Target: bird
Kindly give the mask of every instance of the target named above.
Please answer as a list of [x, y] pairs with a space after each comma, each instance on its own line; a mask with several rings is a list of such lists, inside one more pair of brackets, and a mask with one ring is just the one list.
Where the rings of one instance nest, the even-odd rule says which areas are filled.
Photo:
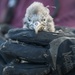
[[35, 33], [38, 33], [40, 31], [55, 32], [55, 26], [52, 16], [50, 14], [50, 9], [49, 11], [48, 7], [44, 6], [44, 4], [40, 2], [34, 2], [30, 5], [29, 5], [27, 9], [26, 8], [26, 12], [25, 15], [23, 19], [23, 28], [26, 29], [30, 29], [35, 31]]

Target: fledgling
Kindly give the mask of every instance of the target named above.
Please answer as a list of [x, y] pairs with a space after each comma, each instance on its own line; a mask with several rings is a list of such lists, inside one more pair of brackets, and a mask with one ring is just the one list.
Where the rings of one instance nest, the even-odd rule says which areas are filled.
[[49, 9], [42, 4], [43, 3], [38, 2], [33, 2], [26, 10], [26, 12], [25, 16], [23, 20], [23, 28], [28, 29], [36, 30], [34, 31], [37, 33], [39, 32], [37, 31], [41, 31], [54, 32], [55, 30], [55, 26], [53, 20], [53, 18], [51, 17]]

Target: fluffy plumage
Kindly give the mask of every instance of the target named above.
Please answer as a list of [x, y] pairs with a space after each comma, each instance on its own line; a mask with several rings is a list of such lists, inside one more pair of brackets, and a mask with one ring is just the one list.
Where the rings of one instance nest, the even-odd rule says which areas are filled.
[[36, 33], [38, 33], [38, 31], [42, 31], [53, 32], [55, 31], [55, 27], [54, 24], [53, 19], [50, 15], [50, 13], [49, 9], [42, 4], [43, 3], [38, 2], [34, 2], [27, 8], [25, 16], [23, 20], [24, 26], [23, 24], [23, 28], [27, 29], [25, 28], [35, 30]]

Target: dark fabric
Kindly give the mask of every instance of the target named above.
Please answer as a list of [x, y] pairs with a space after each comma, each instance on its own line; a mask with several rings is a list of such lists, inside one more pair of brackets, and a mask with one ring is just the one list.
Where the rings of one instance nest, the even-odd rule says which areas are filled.
[[0, 75], [2, 75], [3, 69], [4, 68], [1, 64], [0, 66]]
[[[62, 73], [64, 75], [69, 72], [73, 70], [75, 70], [75, 63], [74, 65], [75, 61], [75, 48], [73, 47], [75, 44], [75, 39], [71, 38], [73, 39], [67, 39], [61, 43], [61, 44], [58, 49], [57, 61], [57, 65], [58, 71]], [[61, 38], [61, 40], [62, 40], [62, 39]]]
[[[1, 51], [0, 53], [0, 75], [2, 75], [3, 69], [4, 68], [6, 63], [1, 54]], [[0, 47], [1, 45], [1, 44], [5, 42], [5, 41], [1, 36], [0, 39]]]
[[[7, 42], [2, 45], [1, 52], [14, 57], [16, 59], [17, 58], [29, 61], [29, 62], [42, 63], [46, 63], [50, 60], [47, 58], [51, 57], [49, 55], [49, 53], [48, 49], [41, 46], [34, 45], [24, 44], [23, 44], [12, 42], [8, 41], [10, 42]], [[45, 55], [46, 55], [46, 56], [45, 57]], [[47, 61], [47, 59], [48, 59], [48, 60]]]
[[19, 63], [15, 63], [10, 65], [9, 65], [4, 68], [3, 75], [49, 75], [50, 71], [50, 66], [49, 65], [41, 64], [42, 65], [38, 64], [23, 64]]
[[[13, 39], [11, 40], [16, 40], [21, 42], [34, 44], [43, 45], [48, 45], [49, 43], [54, 37], [51, 35], [53, 35], [53, 33], [41, 32], [38, 33], [40, 34], [34, 34], [36, 33], [32, 30], [28, 30], [20, 29], [13, 29], [15, 30], [10, 30], [6, 36], [8, 38]], [[58, 36], [55, 35], [56, 38]], [[51, 38], [48, 37], [51, 36], [52, 36]], [[14, 34], [14, 35], [13, 36], [13, 34]], [[41, 36], [41, 34], [42, 34], [42, 35]]]
[[13, 40], [16, 40], [21, 42], [34, 44], [43, 45], [48, 45], [49, 43], [50, 42], [54, 39], [60, 37], [67, 36], [72, 37], [70, 36], [74, 37], [73, 36], [75, 37], [75, 31], [72, 27], [72, 30], [71, 28], [61, 27], [56, 26], [56, 30], [58, 30], [62, 29], [62, 32], [57, 33], [49, 32], [44, 32], [44, 31], [37, 33], [39, 34], [34, 34], [36, 33], [32, 30], [26, 30], [21, 28], [13, 29], [9, 30], [8, 35], [7, 33], [6, 38], [8, 38], [9, 40], [9, 38]]
[[[75, 74], [75, 63], [74, 65], [75, 61], [75, 36], [74, 32], [75, 30], [73, 29], [65, 28], [64, 32], [62, 27], [57, 27], [58, 30], [62, 29], [62, 32], [57, 33], [55, 32], [56, 33], [44, 32], [45, 31], [40, 32], [37, 34], [35, 34], [35, 32], [31, 30], [18, 29], [14, 29], [9, 31], [6, 36], [8, 40], [1, 45], [0, 54], [1, 52], [2, 56], [6, 63], [6, 67], [3, 68], [3, 74], [5, 75], [9, 74], [7, 75], [14, 75], [18, 74], [22, 75], [24, 72], [24, 75], [35, 75], [37, 72], [37, 75], [40, 74], [38, 75], [42, 75], [44, 74], [44, 70], [47, 70], [47, 74], [44, 75], [46, 75], [50, 74], [55, 75], [71, 75]], [[28, 71], [27, 66], [29, 69], [30, 67], [29, 72]], [[25, 65], [23, 69], [22, 65]], [[42, 64], [43, 65], [44, 65], [42, 70], [41, 67], [42, 69]], [[36, 67], [39, 66], [39, 69]], [[35, 65], [35, 69], [31, 69], [34, 68]], [[14, 62], [15, 60], [16, 64]], [[33, 67], [31, 68], [30, 68], [31, 66]], [[25, 63], [28, 62], [27, 64]], [[46, 66], [47, 65], [49, 66]]]

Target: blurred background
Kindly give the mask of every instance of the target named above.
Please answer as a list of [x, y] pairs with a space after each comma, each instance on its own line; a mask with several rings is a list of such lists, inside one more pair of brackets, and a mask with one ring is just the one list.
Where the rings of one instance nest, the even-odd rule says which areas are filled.
[[55, 25], [62, 26], [73, 27], [74, 29], [75, 25], [75, 0], [0, 0], [0, 34], [3, 35], [6, 33], [7, 33], [7, 31], [11, 28], [21, 28], [23, 24], [22, 20], [24, 16], [26, 8], [33, 2], [36, 1], [42, 2], [45, 6], [50, 6], [48, 8], [50, 9], [50, 13], [51, 15], [54, 19]]

